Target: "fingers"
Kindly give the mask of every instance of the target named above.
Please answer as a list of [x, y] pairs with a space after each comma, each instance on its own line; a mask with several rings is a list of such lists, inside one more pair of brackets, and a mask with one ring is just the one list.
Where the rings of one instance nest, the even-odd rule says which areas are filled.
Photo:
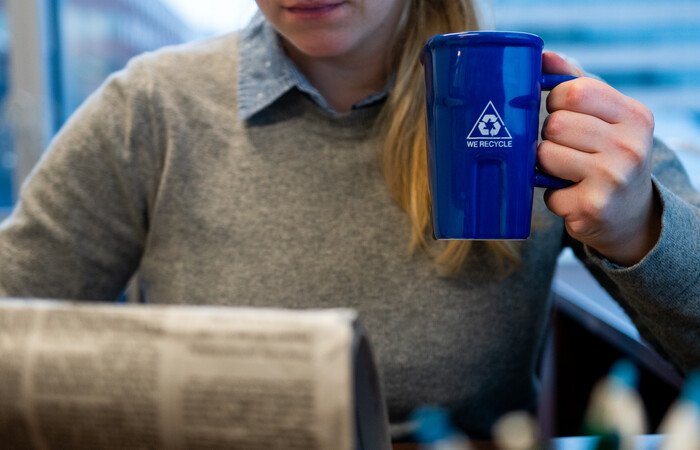
[[569, 147], [561, 145], [551, 141], [545, 140], [539, 146], [537, 152], [538, 165], [540, 169], [546, 173], [577, 183], [583, 180], [589, 171], [588, 167], [590, 163], [587, 153], [574, 151]]
[[557, 110], [548, 116], [545, 121], [542, 132], [543, 139], [552, 141], [558, 144], [576, 149], [580, 151], [591, 153], [599, 151], [607, 145], [614, 137], [616, 131], [614, 126], [594, 116], [566, 110]]
[[547, 98], [547, 109], [550, 113], [560, 110], [566, 110], [594, 116], [606, 122], [613, 124], [628, 121], [638, 115], [644, 108], [639, 102], [624, 95], [605, 83], [591, 78], [583, 77], [560, 85], [554, 88]]
[[578, 185], [562, 190], [548, 190], [545, 194], [545, 202], [548, 208], [555, 214], [565, 219], [565, 224], [569, 234], [582, 242], [592, 244], [604, 234], [610, 234], [606, 229], [606, 223], [610, 223], [616, 212], [615, 206], [605, 189], [585, 189]]
[[[607, 179], [614, 184], [624, 183], [630, 172], [646, 171], [654, 125], [653, 115], [644, 105], [620, 93], [604, 83], [587, 78], [581, 78], [559, 85], [549, 94], [548, 103], [551, 113], [545, 122], [542, 133], [544, 141], [538, 155], [539, 164], [551, 174], [575, 181], [585, 178]], [[597, 154], [601, 159], [595, 164], [585, 163], [586, 159], [572, 153]], [[573, 176], [584, 169], [588, 175], [569, 178], [564, 173]], [[571, 164], [578, 164], [578, 167], [566, 167]], [[567, 148], [571, 155], [565, 155]]]
[[[550, 114], [543, 127], [542, 135], [544, 140], [538, 147], [537, 156], [539, 168], [552, 175], [574, 181], [574, 185], [563, 189], [546, 191], [545, 202], [553, 213], [565, 219], [566, 229], [572, 237], [590, 246], [620, 264], [630, 264], [638, 261], [653, 245], [658, 234], [659, 216], [650, 176], [651, 147], [654, 125], [653, 116], [648, 108], [604, 83], [591, 78], [583, 77], [557, 85], [547, 97], [547, 108]], [[577, 75], [576, 68], [554, 54], [543, 54], [543, 71], [550, 73]]]
[[607, 188], [612, 191], [623, 187], [639, 172], [642, 162], [636, 162], [623, 153], [589, 153], [580, 151], [546, 140], [539, 145], [537, 153], [538, 163], [541, 170], [552, 175], [578, 183], [585, 182], [598, 188]]
[[569, 63], [560, 56], [553, 52], [547, 52], [542, 53], [542, 73], [565, 75], [569, 75], [581, 77], [584, 76], [583, 70]]

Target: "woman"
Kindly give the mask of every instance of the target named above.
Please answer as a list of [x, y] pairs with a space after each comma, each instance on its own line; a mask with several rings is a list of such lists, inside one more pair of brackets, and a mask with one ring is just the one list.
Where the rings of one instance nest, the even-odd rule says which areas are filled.
[[[455, 0], [362, 0], [352, 1], [258, 0], [261, 12], [242, 33], [168, 49], [137, 58], [122, 72], [110, 78], [61, 131], [23, 191], [21, 204], [0, 231], [0, 295], [114, 300], [136, 270], [149, 302], [301, 307], [357, 307], [375, 344], [392, 421], [401, 422], [415, 406], [436, 402], [451, 408], [456, 422], [474, 437], [488, 435], [492, 421], [508, 410], [534, 407], [535, 367], [548, 315], [548, 293], [558, 253], [569, 244], [628, 310], [644, 336], [686, 371], [700, 362], [700, 339], [686, 328], [696, 329], [700, 317], [697, 244], [700, 233], [699, 200], [675, 158], [660, 144], [652, 141], [653, 121], [646, 107], [599, 82], [585, 77], [557, 86], [548, 97], [549, 116], [538, 161], [548, 173], [575, 181], [575, 186], [537, 197], [532, 238], [520, 243], [437, 243], [429, 239], [429, 202], [425, 170], [424, 101], [418, 55], [424, 42], [433, 34], [477, 28], [471, 4]], [[545, 72], [580, 75], [578, 69], [550, 53], [544, 55]]]

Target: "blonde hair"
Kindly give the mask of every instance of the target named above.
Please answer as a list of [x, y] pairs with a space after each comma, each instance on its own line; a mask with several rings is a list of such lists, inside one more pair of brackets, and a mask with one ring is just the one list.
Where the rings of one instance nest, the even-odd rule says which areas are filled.
[[[450, 274], [456, 275], [461, 272], [471, 247], [471, 241], [446, 241], [433, 244], [431, 236], [431, 220], [429, 191], [427, 173], [426, 140], [426, 108], [424, 78], [419, 56], [425, 41], [437, 34], [478, 29], [475, 11], [469, 0], [410, 0], [406, 8], [394, 46], [395, 61], [390, 61], [395, 77], [395, 86], [383, 109], [378, 122], [380, 132], [383, 138], [383, 169], [388, 189], [401, 208], [405, 210], [411, 222], [410, 250], [415, 251], [420, 249], [430, 253], [438, 264], [445, 267]], [[489, 241], [488, 246], [506, 268], [512, 268], [520, 262], [519, 254], [509, 241]]]

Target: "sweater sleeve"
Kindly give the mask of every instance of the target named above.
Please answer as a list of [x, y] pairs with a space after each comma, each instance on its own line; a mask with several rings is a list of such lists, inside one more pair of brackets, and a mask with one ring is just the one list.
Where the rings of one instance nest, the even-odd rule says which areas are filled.
[[662, 228], [660, 237], [654, 248], [636, 265], [629, 267], [619, 266], [607, 260], [591, 248], [572, 241], [575, 252], [601, 284], [621, 304], [637, 327], [642, 337], [685, 373], [700, 366], [700, 193], [694, 190], [680, 162], [670, 150], [659, 141], [655, 141], [653, 151], [653, 186], [662, 206]]
[[160, 163], [156, 151], [158, 138], [151, 99], [153, 84], [143, 64], [138, 59], [122, 71], [112, 76], [79, 109], [56, 136], [22, 188], [19, 201], [14, 211], [0, 226], [0, 296], [102, 300], [112, 300], [118, 297], [139, 263], [147, 232], [149, 203], [154, 202]]

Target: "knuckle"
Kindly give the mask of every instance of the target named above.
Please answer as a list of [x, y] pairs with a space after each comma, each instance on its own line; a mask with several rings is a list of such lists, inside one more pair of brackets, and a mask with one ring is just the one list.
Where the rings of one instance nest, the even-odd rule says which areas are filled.
[[630, 98], [630, 114], [633, 120], [640, 126], [645, 129], [653, 131], [655, 124], [655, 119], [652, 111], [639, 101]]
[[628, 166], [633, 170], [645, 166], [649, 154], [647, 150], [648, 146], [640, 138], [632, 138], [628, 136], [621, 135], [615, 138], [615, 148], [617, 152], [623, 159]]
[[652, 111], [648, 108], [641, 104], [640, 103], [641, 107], [639, 111], [640, 119], [643, 125], [648, 129], [652, 131], [655, 127], [655, 119]]
[[542, 155], [545, 159], [549, 153], [553, 150], [553, 143], [548, 140], [544, 140], [538, 145], [536, 155], [537, 153], [538, 160]]
[[598, 222], [584, 215], [581, 215], [574, 220], [567, 221], [566, 226], [570, 234], [578, 238], [589, 238], [593, 236], [598, 232], [599, 228]]
[[551, 113], [557, 110], [562, 108], [564, 105], [563, 95], [559, 89], [559, 85], [551, 91], [545, 93], [545, 104], [547, 112]]
[[585, 103], [590, 94], [589, 93], [589, 84], [585, 78], [580, 78], [573, 81], [569, 84], [565, 99], [567, 105], [572, 106], [580, 105]]
[[610, 185], [615, 189], [620, 189], [628, 185], [629, 181], [629, 175], [625, 170], [621, 170], [611, 165], [608, 165], [603, 168], [605, 178]]
[[549, 115], [543, 129], [543, 135], [549, 139], [554, 138], [561, 135], [565, 132], [566, 125], [565, 120], [561, 111], [555, 111]]
[[576, 220], [574, 221], [567, 222], [567, 226], [569, 233], [573, 236], [585, 236], [589, 234], [591, 229], [590, 225], [586, 222], [582, 220]]
[[602, 202], [598, 202], [594, 200], [589, 201], [584, 207], [583, 212], [585, 217], [592, 221], [596, 221], [603, 215], [605, 208], [604, 204]]
[[581, 209], [581, 215], [587, 219], [584, 222], [590, 226], [601, 223], [604, 219], [607, 213], [610, 202], [608, 196], [600, 193], [595, 193], [588, 196]]
[[645, 147], [641, 144], [636, 144], [638, 145], [631, 146], [627, 148], [625, 154], [627, 162], [630, 164], [632, 169], [635, 170], [646, 166], [646, 162], [648, 158], [648, 153], [644, 149]]

